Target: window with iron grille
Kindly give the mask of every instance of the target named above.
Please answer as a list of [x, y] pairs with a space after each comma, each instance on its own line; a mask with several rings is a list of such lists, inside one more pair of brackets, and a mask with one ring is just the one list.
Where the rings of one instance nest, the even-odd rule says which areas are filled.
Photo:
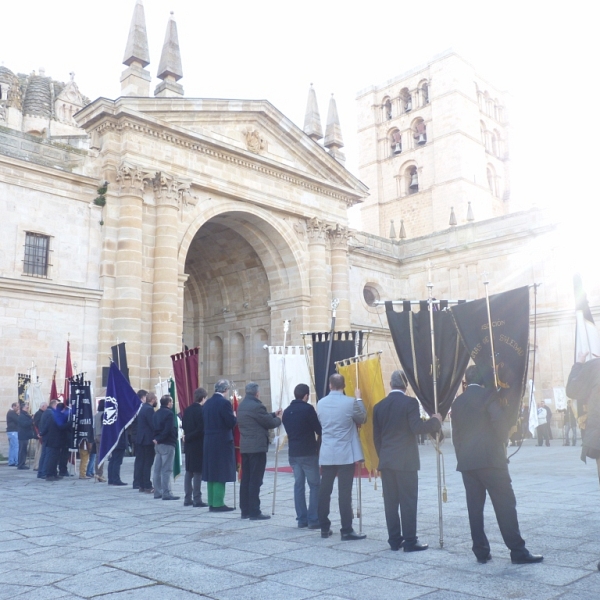
[[45, 235], [30, 232], [26, 232], [24, 260], [24, 274], [36, 277], [47, 277], [49, 264], [49, 245], [50, 237]]

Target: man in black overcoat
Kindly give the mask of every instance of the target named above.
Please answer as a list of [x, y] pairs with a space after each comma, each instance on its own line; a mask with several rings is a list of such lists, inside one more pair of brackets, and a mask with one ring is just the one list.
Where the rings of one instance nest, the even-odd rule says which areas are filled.
[[483, 380], [476, 365], [467, 368], [465, 375], [467, 386], [465, 392], [454, 401], [452, 408], [452, 437], [458, 462], [456, 470], [461, 471], [465, 488], [470, 527], [473, 544], [472, 549], [479, 563], [484, 564], [491, 559], [489, 542], [484, 530], [484, 508], [487, 491], [492, 502], [502, 537], [511, 554], [513, 564], [537, 563], [543, 561], [543, 556], [530, 554], [520, 533], [516, 508], [516, 500], [509, 473], [505, 445], [510, 427], [510, 413], [508, 405], [503, 405], [495, 393], [484, 387]]
[[209, 505], [202, 501], [201, 489], [204, 437], [203, 404], [208, 394], [204, 388], [199, 388], [194, 391], [192, 404], [185, 409], [182, 422], [184, 432], [185, 466], [184, 491], [185, 489], [184, 506], [205, 507]]
[[157, 398], [155, 393], [151, 392], [147, 393], [143, 400], [138, 391], [138, 395], [142, 401], [142, 404], [136, 419], [135, 456], [134, 469], [134, 490], [136, 482], [140, 493], [141, 492], [150, 494], [154, 492], [151, 476], [152, 468], [155, 459], [154, 428], [153, 420], [157, 403]]
[[[441, 429], [442, 415], [436, 414], [426, 421], [421, 420], [418, 401], [406, 394], [406, 377], [402, 371], [397, 370], [391, 374], [391, 393], [374, 407], [373, 427], [374, 443], [379, 459], [378, 469], [381, 473], [386, 521], [389, 535], [388, 542], [392, 551], [397, 551], [403, 546], [405, 552], [426, 550], [429, 545], [418, 543], [417, 532], [418, 473], [420, 466], [417, 434], [434, 433]], [[401, 520], [398, 513], [400, 507]]]
[[210, 512], [227, 512], [235, 509], [225, 505], [224, 500], [226, 482], [234, 482], [236, 477], [235, 453], [233, 433], [237, 420], [233, 412], [232, 404], [226, 395], [230, 388], [230, 382], [222, 379], [215, 384], [215, 394], [206, 401], [203, 407], [204, 429], [204, 438], [202, 472], [202, 480], [207, 482], [207, 498]]

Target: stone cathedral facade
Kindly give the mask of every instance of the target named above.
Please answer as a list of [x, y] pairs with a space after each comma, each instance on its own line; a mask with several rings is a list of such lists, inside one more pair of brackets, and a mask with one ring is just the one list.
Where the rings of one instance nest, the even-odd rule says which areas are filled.
[[[544, 280], [538, 296], [538, 390], [549, 399], [553, 388], [563, 385], [572, 361], [573, 319], [572, 283], [553, 267], [561, 246], [557, 226], [540, 210], [511, 214], [502, 105], [491, 108], [482, 82], [468, 86], [468, 69], [453, 55], [405, 78], [360, 94], [361, 181], [343, 167], [343, 141], [334, 99], [330, 101], [324, 137], [314, 90], [309, 91], [306, 119], [302, 130], [267, 101], [186, 98], [181, 83], [183, 72], [174, 20], [169, 20], [155, 90], [150, 89], [149, 57], [142, 2], [137, 0], [125, 54], [121, 98], [90, 101], [81, 94], [74, 80], [64, 85], [41, 73], [24, 76], [0, 66], [0, 205], [5, 216], [0, 223], [0, 327], [3, 343], [0, 371], [0, 419], [16, 397], [16, 376], [34, 364], [47, 394], [57, 355], [59, 389], [63, 383], [65, 342], [70, 338], [73, 363], [102, 391], [102, 367], [108, 365], [111, 345], [126, 341], [131, 385], [148, 389], [172, 370], [170, 356], [186, 347], [201, 347], [201, 384], [208, 389], [220, 376], [232, 379], [239, 388], [252, 379], [262, 385], [264, 401], [269, 402], [268, 356], [263, 345], [283, 343], [283, 320], [291, 320], [290, 343], [302, 344], [302, 332], [329, 330], [331, 300], [338, 297], [337, 330], [357, 328], [370, 331], [368, 351], [382, 350], [385, 378], [397, 364], [384, 313], [377, 300], [427, 297], [427, 261], [431, 262], [435, 297], [474, 298], [483, 296], [483, 273], [487, 273], [495, 292]], [[348, 227], [348, 209], [363, 211], [366, 232], [354, 231]]]

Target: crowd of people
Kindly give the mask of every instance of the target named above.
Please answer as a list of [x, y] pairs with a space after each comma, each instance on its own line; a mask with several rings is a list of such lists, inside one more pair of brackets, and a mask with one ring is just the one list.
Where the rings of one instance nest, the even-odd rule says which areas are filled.
[[[230, 382], [219, 379], [210, 398], [204, 388], [195, 389], [193, 402], [181, 415], [185, 451], [184, 506], [207, 507], [210, 512], [228, 512], [236, 510], [224, 503], [226, 484], [236, 480], [237, 472], [234, 428], [238, 427], [241, 474], [239, 505], [242, 519], [265, 520], [272, 518], [261, 511], [260, 493], [266, 466], [270, 431], [283, 424], [289, 440], [288, 459], [294, 475], [294, 502], [298, 527], [319, 530], [322, 538], [332, 537], [330, 505], [334, 482], [337, 477], [341, 541], [358, 541], [367, 537], [353, 528], [352, 490], [356, 468], [364, 459], [358, 430], [368, 417], [358, 389], [354, 398], [344, 395], [345, 378], [337, 373], [329, 378], [329, 394], [312, 407], [309, 386], [301, 383], [294, 389], [294, 399], [284, 411], [268, 412], [261, 399], [258, 383], [247, 383], [244, 396], [235, 413], [229, 397]], [[540, 563], [544, 557], [530, 553], [520, 532], [515, 499], [506, 456], [506, 443], [511, 425], [509, 407], [502, 403], [493, 390], [486, 388], [476, 366], [466, 369], [464, 391], [454, 401], [452, 411], [452, 440], [456, 450], [457, 468], [463, 479], [474, 554], [479, 564], [492, 560], [490, 545], [484, 530], [484, 506], [487, 494], [491, 499], [500, 531], [514, 564]], [[389, 395], [374, 406], [373, 433], [381, 475], [389, 546], [392, 551], [416, 552], [428, 549], [417, 537], [419, 437], [426, 434], [434, 435], [441, 429], [442, 415], [436, 414], [424, 420], [417, 400], [407, 394], [407, 379], [401, 370], [391, 375]], [[173, 410], [173, 399], [165, 394], [158, 403], [155, 394], [140, 390], [141, 408], [127, 435], [121, 435], [108, 460], [108, 485], [126, 487], [119, 474], [128, 439], [135, 449], [133, 488], [161, 500], [180, 500], [172, 491], [174, 458], [179, 436], [178, 420]], [[39, 477], [51, 481], [69, 476], [67, 466], [69, 455], [69, 407], [54, 400], [30, 416], [28, 404], [12, 406], [7, 419], [10, 445], [9, 464], [25, 470], [29, 440], [37, 440], [35, 464]], [[583, 442], [582, 459], [595, 458], [600, 479], [600, 359], [575, 363], [567, 387], [568, 395], [584, 402], [589, 412]], [[80, 478], [95, 477], [97, 481], [104, 481], [102, 465], [95, 460], [102, 436], [104, 406], [100, 403], [96, 414], [93, 438], [80, 443]], [[569, 402], [565, 420], [575, 439], [573, 410]], [[202, 501], [201, 482], [206, 482], [207, 502]], [[306, 500], [306, 482], [310, 491]]]

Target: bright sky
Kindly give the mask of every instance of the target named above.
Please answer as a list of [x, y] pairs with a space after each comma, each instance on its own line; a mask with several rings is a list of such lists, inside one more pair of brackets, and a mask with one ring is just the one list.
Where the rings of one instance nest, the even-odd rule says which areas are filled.
[[[598, 107], [598, 40], [594, 2], [575, 0], [567, 5], [559, 2], [386, 0], [353, 3], [339, 0], [236, 0], [205, 2], [194, 0], [144, 0], [151, 56], [150, 72], [155, 77], [170, 10], [175, 11], [185, 75], [181, 82], [188, 97], [265, 98], [302, 128], [309, 84], [314, 83], [324, 126], [330, 93], [335, 93], [347, 154], [347, 167], [357, 174], [355, 93], [371, 84], [379, 84], [425, 61], [451, 46], [472, 63], [483, 77], [509, 93], [511, 188], [514, 205], [527, 208], [534, 204], [554, 207], [564, 220], [584, 215], [583, 221], [596, 231], [599, 214], [596, 175], [598, 171], [596, 146], [600, 133], [600, 111]], [[44, 66], [47, 75], [65, 82], [73, 70], [81, 91], [92, 99], [101, 96], [116, 98], [120, 93], [119, 77], [134, 0], [31, 0], [18, 2], [3, 0], [1, 6], [0, 62], [15, 72], [30, 72]]]

